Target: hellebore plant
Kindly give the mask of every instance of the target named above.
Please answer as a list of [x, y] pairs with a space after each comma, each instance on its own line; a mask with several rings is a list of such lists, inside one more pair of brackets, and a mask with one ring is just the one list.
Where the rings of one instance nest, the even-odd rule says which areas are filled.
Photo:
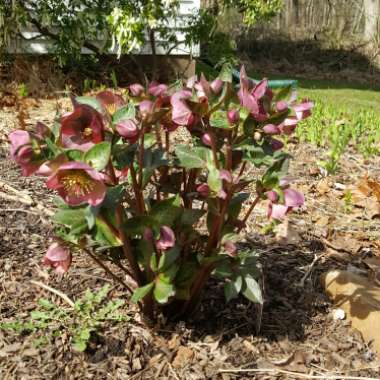
[[[145, 315], [152, 319], [160, 311], [183, 317], [193, 312], [211, 274], [223, 280], [227, 301], [241, 293], [253, 302], [263, 302], [257, 279], [256, 254], [238, 245], [239, 235], [255, 207], [262, 200], [268, 202], [268, 217], [275, 222], [304, 203], [303, 195], [291, 188], [287, 174], [289, 155], [282, 151], [281, 135], [292, 135], [298, 122], [309, 115], [313, 104], [306, 100], [297, 105], [288, 87], [276, 93], [269, 89], [267, 80], [252, 85], [242, 67], [240, 86], [235, 90], [230, 70], [226, 65], [217, 79], [210, 83], [203, 76], [190, 78], [185, 85], [178, 82], [170, 86], [153, 82], [146, 88], [140, 84], [131, 85], [125, 98], [106, 90], [94, 98], [84, 97], [73, 98], [73, 111], [62, 116], [51, 129], [39, 122], [34, 133], [19, 129], [9, 135], [12, 157], [21, 167], [24, 175], [36, 174], [47, 177], [46, 184], [49, 189], [55, 190], [61, 199], [55, 216], [57, 240], [50, 246], [43, 262], [64, 274], [69, 268], [73, 254], [84, 252], [133, 293], [132, 300], [139, 303]], [[110, 269], [114, 264], [129, 277], [134, 289]], [[186, 128], [191, 137], [184, 141], [179, 132]], [[258, 168], [256, 177], [252, 176], [251, 166]], [[243, 208], [245, 201], [251, 205]]]

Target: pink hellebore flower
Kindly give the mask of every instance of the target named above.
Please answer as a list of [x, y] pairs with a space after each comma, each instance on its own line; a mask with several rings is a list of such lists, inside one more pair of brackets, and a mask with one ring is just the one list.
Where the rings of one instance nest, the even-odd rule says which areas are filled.
[[123, 120], [119, 122], [116, 126], [116, 129], [119, 134], [123, 137], [127, 139], [132, 140], [136, 138], [138, 136], [139, 132], [136, 121], [132, 119], [127, 119], [129, 120]]
[[168, 86], [164, 84], [160, 84], [157, 82], [152, 82], [151, 84], [150, 82], [148, 89], [148, 93], [152, 95], [157, 97], [161, 96], [165, 94], [168, 88]]
[[264, 79], [258, 83], [254, 88], [252, 91], [252, 95], [258, 100], [262, 98], [266, 93], [268, 88], [268, 80], [266, 79]]
[[102, 91], [96, 95], [96, 99], [100, 102], [104, 109], [111, 115], [112, 115], [120, 108], [126, 104], [124, 100], [121, 95], [116, 94], [111, 91]]
[[136, 83], [129, 86], [129, 90], [132, 96], [136, 97], [141, 96], [144, 92], [145, 89], [144, 88], [141, 84], [137, 83]]
[[280, 101], [276, 102], [276, 111], [281, 113], [287, 111], [289, 107], [287, 102], [285, 101]]
[[83, 151], [87, 150], [104, 139], [103, 132], [104, 127], [101, 115], [94, 109], [87, 105], [79, 105], [73, 109], [74, 111], [62, 117], [61, 124], [60, 141], [63, 147], [68, 148], [77, 149]]
[[268, 216], [274, 219], [280, 220], [284, 218], [286, 214], [294, 208], [299, 207], [303, 205], [305, 201], [303, 194], [295, 190], [287, 188], [283, 191], [284, 195], [284, 204], [276, 204], [277, 200], [271, 200], [275, 198], [272, 193], [276, 193], [273, 191], [267, 192], [267, 196], [271, 201], [268, 207]]
[[38, 154], [35, 153], [32, 143], [32, 139], [30, 135], [27, 131], [21, 130], [15, 130], [9, 134], [9, 138], [11, 146], [10, 151], [12, 159], [19, 165], [21, 166], [23, 176], [28, 176], [36, 172], [42, 163], [38, 158]]
[[55, 242], [50, 245], [43, 259], [43, 264], [50, 267], [54, 268], [57, 273], [62, 274], [66, 273], [71, 265], [72, 257], [69, 249], [66, 247]]
[[209, 133], [205, 133], [203, 134], [201, 139], [204, 144], [208, 146], [212, 146], [212, 137]]
[[104, 176], [88, 165], [84, 163], [71, 161], [63, 164], [49, 177], [46, 183], [48, 188], [56, 190], [63, 199], [71, 206], [79, 205], [83, 203], [87, 203], [93, 206], [99, 205], [103, 200], [106, 194], [106, 186], [103, 181], [104, 180]]
[[141, 102], [140, 101], [139, 108], [140, 112], [143, 118], [145, 118], [149, 115], [153, 113], [154, 105], [155, 104], [151, 101], [149, 100], [145, 100]]
[[172, 121], [178, 125], [187, 126], [191, 126], [194, 121], [194, 116], [192, 112], [184, 101], [192, 96], [191, 91], [186, 90], [182, 90], [174, 94], [173, 94], [170, 101], [172, 106]]
[[156, 246], [157, 250], [166, 250], [173, 247], [175, 244], [175, 236], [173, 231], [170, 227], [166, 226], [162, 226], [160, 229], [160, 236], [159, 240], [156, 241]]

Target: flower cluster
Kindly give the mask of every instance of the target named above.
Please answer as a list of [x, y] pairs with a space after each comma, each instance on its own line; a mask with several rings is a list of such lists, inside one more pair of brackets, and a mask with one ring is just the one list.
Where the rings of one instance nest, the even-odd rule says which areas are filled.
[[[166, 85], [154, 82], [145, 87], [138, 83], [130, 85], [125, 97], [110, 91], [103, 91], [93, 98], [84, 97], [72, 98], [73, 110], [61, 116], [59, 127], [51, 129], [39, 122], [34, 131], [16, 130], [9, 135], [12, 157], [21, 167], [24, 175], [36, 174], [46, 177], [46, 187], [55, 191], [62, 199], [55, 217], [57, 240], [50, 246], [43, 262], [64, 274], [71, 264], [71, 248], [108, 256], [110, 261], [121, 264], [124, 260], [137, 285], [133, 299], [144, 304], [151, 314], [155, 311], [152, 300], [158, 304], [181, 303], [181, 312], [190, 311], [211, 273], [217, 273], [219, 267], [228, 265], [230, 269], [224, 272], [226, 295], [228, 299], [240, 292], [251, 300], [260, 301], [260, 297], [253, 291], [254, 278], [245, 268], [249, 255], [239, 250], [238, 235], [259, 200], [268, 200], [268, 217], [274, 220], [282, 220], [290, 211], [304, 204], [304, 196], [291, 187], [286, 177], [289, 155], [282, 151], [282, 135], [292, 135], [298, 122], [309, 116], [313, 105], [308, 99], [297, 104], [289, 88], [275, 92], [269, 88], [267, 79], [255, 84], [251, 82], [242, 67], [239, 89], [235, 88], [230, 70], [225, 66], [218, 78], [209, 83], [204, 76], [190, 78], [185, 84]], [[255, 185], [256, 199], [250, 208], [242, 207], [249, 198], [250, 184]], [[179, 141], [178, 128], [186, 128], [192, 137], [189, 141]], [[253, 179], [250, 166], [261, 168], [262, 176]]]

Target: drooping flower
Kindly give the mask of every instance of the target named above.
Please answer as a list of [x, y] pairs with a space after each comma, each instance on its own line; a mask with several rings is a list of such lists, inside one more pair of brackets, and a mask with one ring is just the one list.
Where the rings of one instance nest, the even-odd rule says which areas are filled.
[[99, 93], [96, 95], [96, 99], [100, 102], [104, 109], [111, 115], [112, 115], [120, 108], [126, 104], [126, 103], [123, 98], [119, 95], [107, 90], [108, 91], [103, 91]]
[[81, 104], [74, 108], [74, 111], [62, 117], [61, 121], [60, 142], [63, 147], [85, 151], [92, 147], [95, 144], [103, 141], [104, 137], [104, 128], [101, 115], [94, 109], [90, 106]]
[[154, 108], [154, 104], [152, 101], [148, 100], [143, 100], [145, 101], [140, 102], [139, 107], [140, 112], [143, 119], [145, 119], [150, 115], [153, 113]]
[[79, 205], [83, 203], [87, 203], [93, 206], [99, 205], [103, 200], [106, 194], [106, 186], [103, 181], [104, 180], [104, 176], [88, 165], [84, 163], [71, 161], [63, 164], [49, 177], [46, 183], [48, 188], [56, 190], [63, 199], [67, 203], [71, 206]]
[[136, 83], [129, 86], [129, 90], [132, 96], [137, 97], [141, 96], [144, 92], [145, 89], [144, 88], [141, 84], [137, 83]]
[[157, 97], [161, 96], [165, 94], [168, 88], [168, 86], [164, 84], [161, 84], [157, 82], [151, 82], [148, 87], [148, 93], [152, 95]]
[[212, 135], [211, 137], [210, 133], [205, 133], [203, 134], [201, 139], [204, 144], [208, 146], [212, 146]]
[[170, 102], [172, 106], [172, 121], [178, 125], [185, 126], [190, 126], [194, 121], [194, 116], [192, 112], [184, 101], [192, 96], [191, 91], [186, 90], [182, 90], [172, 95]]
[[290, 212], [293, 208], [300, 207], [304, 204], [305, 200], [303, 194], [293, 189], [285, 188], [283, 191], [284, 204], [277, 203], [279, 199], [278, 194], [273, 190], [266, 193], [267, 197], [270, 201], [268, 208], [268, 217], [278, 220], [282, 220], [288, 212]]
[[156, 246], [157, 250], [166, 250], [175, 246], [175, 235], [173, 231], [170, 227], [166, 226], [162, 226], [160, 229], [160, 237], [156, 242]]
[[25, 177], [31, 175], [36, 172], [43, 162], [40, 155], [41, 151], [37, 140], [33, 140], [31, 136], [27, 131], [23, 130], [15, 130], [9, 134], [9, 138], [11, 146], [10, 151], [12, 159], [21, 167], [22, 173]]
[[276, 135], [281, 133], [281, 131], [278, 126], [277, 126], [273, 124], [268, 124], [263, 127], [263, 132], [270, 135]]
[[136, 120], [132, 119], [127, 119], [129, 120], [123, 120], [119, 122], [116, 126], [116, 129], [119, 134], [123, 137], [129, 140], [133, 140], [134, 139], [139, 135], [139, 131], [138, 129]]
[[54, 241], [49, 247], [43, 259], [43, 264], [50, 267], [54, 268], [57, 273], [62, 274], [66, 273], [71, 265], [72, 257], [70, 250], [65, 246]]
[[303, 100], [302, 103], [294, 105], [292, 107], [296, 115], [296, 117], [298, 120], [302, 120], [310, 116], [311, 114], [311, 110], [314, 106], [314, 103], [310, 101], [306, 100]]

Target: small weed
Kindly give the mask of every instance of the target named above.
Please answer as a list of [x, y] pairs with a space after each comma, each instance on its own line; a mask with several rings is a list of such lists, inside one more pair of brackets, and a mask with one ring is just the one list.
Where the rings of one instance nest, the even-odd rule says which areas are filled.
[[352, 193], [349, 189], [348, 191], [346, 191], [343, 198], [344, 204], [343, 208], [345, 213], [349, 213], [352, 211], [353, 203], [352, 197]]
[[31, 312], [27, 322], [19, 321], [7, 323], [0, 323], [0, 329], [12, 330], [19, 334], [32, 333], [43, 330], [49, 333], [34, 340], [34, 345], [37, 347], [44, 345], [48, 342], [49, 336], [52, 338], [60, 336], [65, 329], [71, 337], [74, 348], [79, 351], [85, 351], [93, 335], [100, 331], [106, 322], [119, 322], [127, 320], [127, 317], [118, 311], [124, 305], [124, 301], [118, 299], [111, 301], [105, 302], [110, 286], [106, 285], [96, 293], [87, 290], [82, 298], [76, 301], [73, 309], [67, 309], [50, 302], [49, 300], [41, 298], [38, 302], [39, 308]]
[[22, 98], [26, 98], [28, 95], [29, 94], [28, 89], [25, 83], [21, 83], [18, 85], [17, 92], [19, 97]]

